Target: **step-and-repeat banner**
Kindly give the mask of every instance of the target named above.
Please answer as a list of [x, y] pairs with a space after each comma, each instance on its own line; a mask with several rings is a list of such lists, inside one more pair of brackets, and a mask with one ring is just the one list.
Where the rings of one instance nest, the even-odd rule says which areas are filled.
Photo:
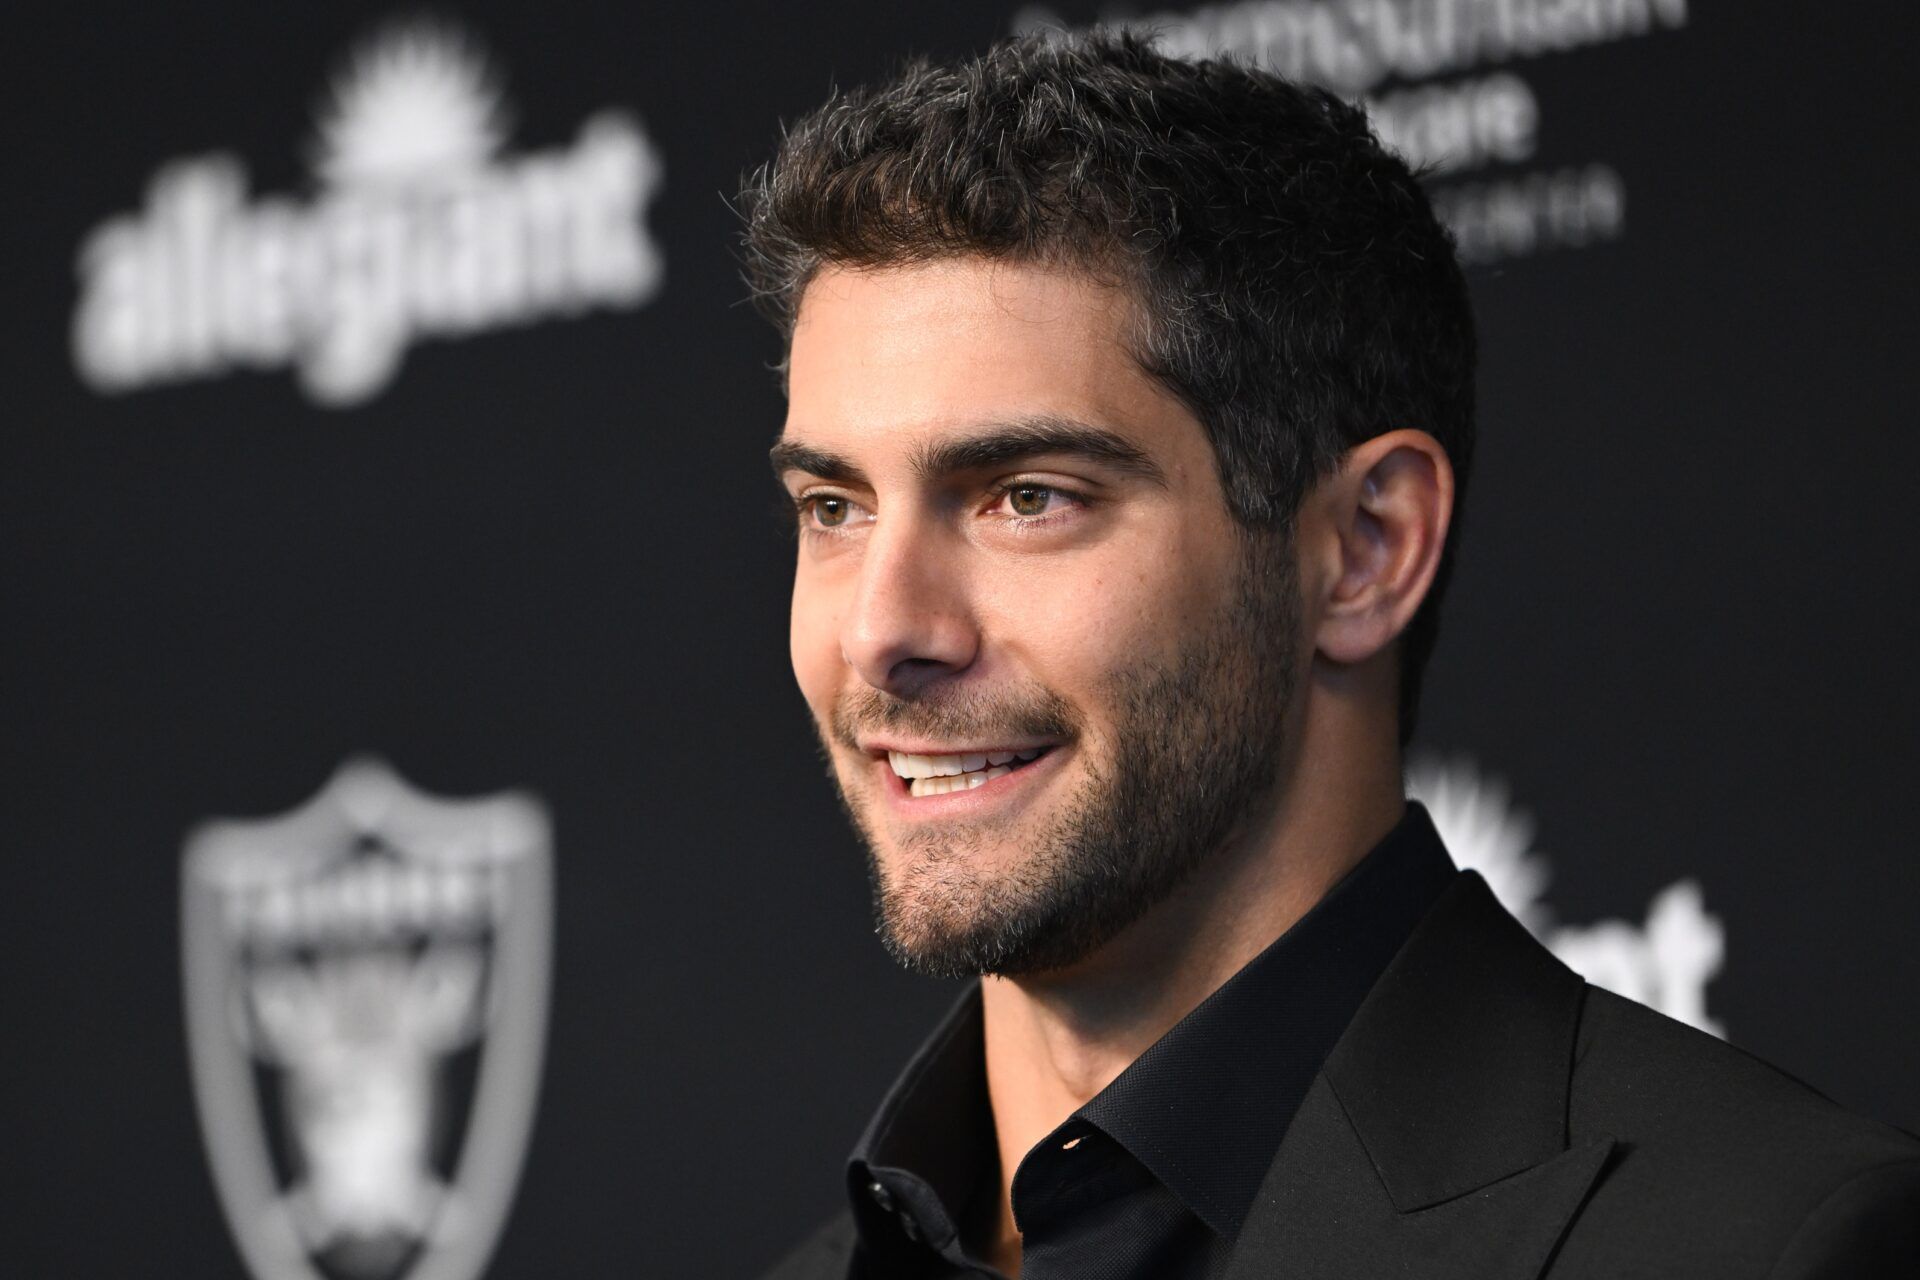
[[715, 3], [695, 5], [58, 6], [7, 48], [4, 489], [7, 1045], [8, 1275], [357, 1280], [752, 1273], [838, 1199], [840, 1162], [881, 1090], [952, 992], [892, 971], [871, 936], [863, 862], [831, 799], [785, 659], [789, 562], [763, 457], [782, 417], [774, 337], [743, 304], [730, 196], [795, 113], [911, 52], [958, 55], [1012, 31], [1106, 21], [1152, 25], [1175, 51], [1234, 54], [1367, 101], [1383, 134], [1422, 165], [1473, 277], [1484, 342], [1481, 446], [1462, 556], [1408, 778], [1454, 850], [1557, 953], [1594, 980], [1770, 1058], [1851, 1106], [1920, 1128], [1920, 966], [1911, 943], [1920, 876], [1906, 799], [1919, 768], [1911, 222], [1916, 101], [1897, 2], [1821, 7], [1725, 0], [1234, 0], [1191, 7]]

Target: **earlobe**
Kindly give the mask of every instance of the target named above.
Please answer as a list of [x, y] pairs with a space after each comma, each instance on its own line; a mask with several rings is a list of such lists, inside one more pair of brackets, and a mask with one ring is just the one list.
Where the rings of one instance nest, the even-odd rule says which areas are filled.
[[1332, 546], [1337, 559], [1315, 641], [1320, 654], [1346, 665], [1363, 662], [1388, 647], [1417, 612], [1436, 576], [1452, 512], [1455, 479], [1444, 448], [1428, 433], [1407, 429], [1376, 436], [1351, 450], [1340, 470], [1323, 481], [1325, 510], [1331, 522]]

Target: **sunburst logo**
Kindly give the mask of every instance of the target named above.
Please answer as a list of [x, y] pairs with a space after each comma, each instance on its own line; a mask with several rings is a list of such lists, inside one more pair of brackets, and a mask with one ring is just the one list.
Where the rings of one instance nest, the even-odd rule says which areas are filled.
[[318, 176], [328, 185], [345, 187], [424, 183], [472, 175], [488, 167], [505, 143], [508, 122], [500, 76], [475, 40], [445, 23], [418, 19], [392, 26], [356, 47], [343, 63], [322, 100], [313, 163]]
[[584, 122], [571, 144], [531, 153], [511, 153], [502, 76], [474, 38], [446, 22], [414, 19], [381, 30], [349, 51], [321, 95], [310, 159], [319, 184], [314, 199], [248, 198], [245, 166], [223, 153], [175, 161], [154, 175], [143, 210], [107, 220], [84, 240], [79, 263], [82, 290], [73, 325], [73, 351], [81, 379], [100, 393], [115, 393], [245, 369], [293, 366], [310, 398], [329, 407], [360, 404], [389, 385], [411, 343], [643, 305], [657, 292], [664, 265], [644, 219], [663, 177], [659, 153], [637, 119], [625, 111], [604, 111]]
[[1707, 1013], [1706, 986], [1725, 964], [1725, 927], [1719, 918], [1705, 911], [1702, 887], [1691, 879], [1677, 881], [1653, 896], [1644, 925], [1616, 919], [1580, 926], [1557, 924], [1544, 896], [1551, 877], [1547, 860], [1534, 846], [1536, 824], [1531, 814], [1513, 804], [1505, 780], [1482, 773], [1470, 759], [1429, 756], [1414, 760], [1407, 771], [1407, 794], [1427, 807], [1438, 831], [1459, 866], [1480, 873], [1503, 905], [1570, 967], [1591, 982], [1719, 1036], [1725, 1029]]
[[1538, 936], [1551, 924], [1551, 913], [1542, 899], [1551, 875], [1546, 862], [1533, 848], [1535, 825], [1531, 815], [1512, 806], [1506, 784], [1499, 778], [1483, 778], [1469, 761], [1434, 758], [1419, 762], [1409, 773], [1409, 794], [1424, 804], [1458, 865], [1481, 873], [1500, 902]]

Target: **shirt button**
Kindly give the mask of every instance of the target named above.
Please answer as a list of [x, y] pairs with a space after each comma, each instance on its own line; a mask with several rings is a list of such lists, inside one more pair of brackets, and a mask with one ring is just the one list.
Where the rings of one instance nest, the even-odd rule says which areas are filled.
[[890, 1214], [894, 1212], [895, 1204], [892, 1194], [884, 1184], [878, 1180], [873, 1180], [869, 1184], [867, 1189], [873, 1201], [881, 1211]]

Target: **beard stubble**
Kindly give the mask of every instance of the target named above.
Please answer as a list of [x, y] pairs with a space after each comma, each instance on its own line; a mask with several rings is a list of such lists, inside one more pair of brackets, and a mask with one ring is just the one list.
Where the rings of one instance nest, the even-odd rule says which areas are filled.
[[1037, 686], [989, 695], [934, 690], [922, 698], [901, 698], [864, 686], [837, 703], [826, 736], [851, 749], [860, 730], [886, 727], [929, 738], [971, 741], [1052, 739], [1080, 746], [1082, 777], [1061, 810], [1030, 836], [1011, 867], [985, 867], [979, 852], [1018, 824], [1016, 819], [937, 824], [899, 840], [891, 864], [862, 805], [829, 767], [842, 806], [865, 845], [877, 932], [890, 956], [909, 970], [936, 977], [1013, 976], [1065, 969], [1087, 958], [1174, 891], [1232, 838], [1236, 825], [1268, 796], [1277, 780], [1293, 686], [1299, 603], [1290, 537], [1284, 532], [1246, 533], [1235, 585], [1211, 616], [1198, 620], [1172, 660], [1142, 661], [1110, 672], [1099, 692], [1111, 712], [1112, 740], [1102, 757], [1088, 750], [1083, 718], [1068, 700]]

